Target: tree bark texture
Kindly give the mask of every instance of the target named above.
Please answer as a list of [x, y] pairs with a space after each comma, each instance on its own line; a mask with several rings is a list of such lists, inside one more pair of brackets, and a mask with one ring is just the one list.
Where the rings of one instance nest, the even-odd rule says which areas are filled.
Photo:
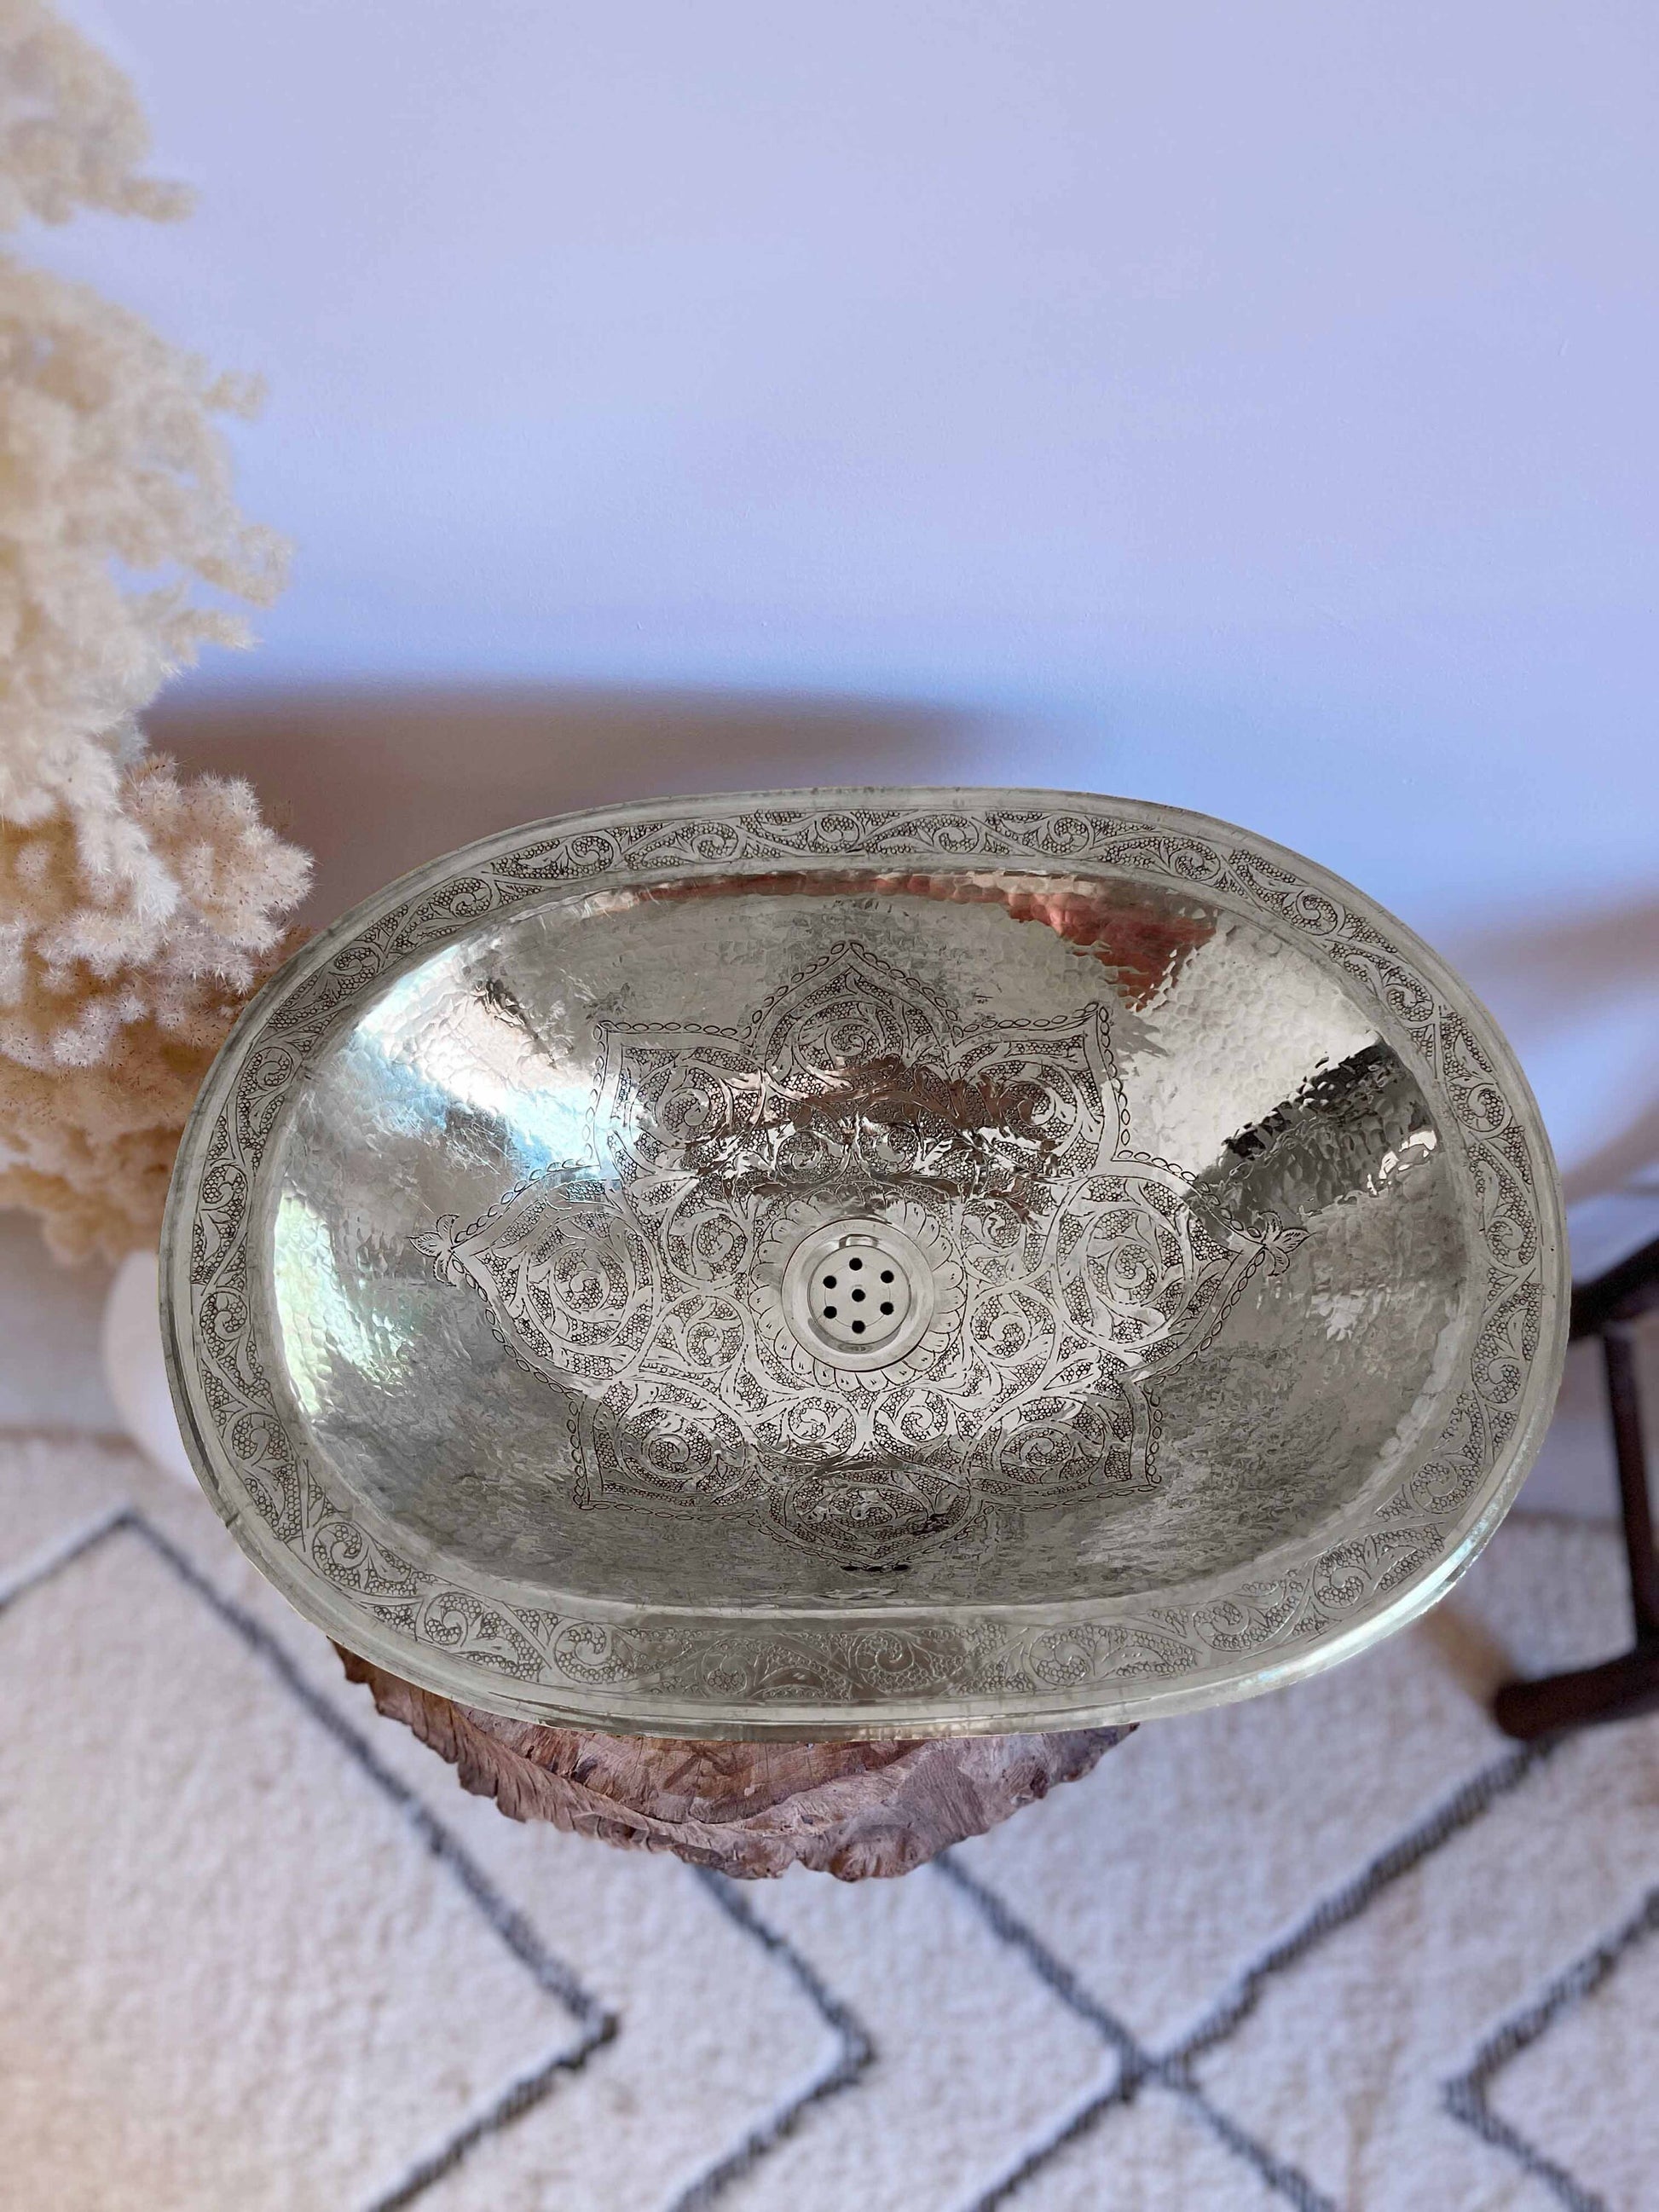
[[1133, 1730], [1126, 1728], [888, 1742], [810, 1744], [687, 1741], [558, 1729], [501, 1717], [420, 1689], [337, 1646], [349, 1679], [368, 1686], [381, 1714], [404, 1724], [455, 1768], [463, 1788], [493, 1798], [501, 1812], [626, 1848], [662, 1850], [738, 1878], [775, 1877], [794, 1863], [848, 1881], [905, 1874], [959, 1840], [983, 1832], [1063, 1782], [1078, 1779]]

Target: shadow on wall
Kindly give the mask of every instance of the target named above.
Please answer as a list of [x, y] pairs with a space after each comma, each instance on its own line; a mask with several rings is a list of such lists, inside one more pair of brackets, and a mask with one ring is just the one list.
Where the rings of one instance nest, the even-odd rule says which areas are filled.
[[301, 921], [318, 927], [406, 870], [477, 837], [562, 811], [661, 795], [837, 783], [933, 783], [955, 781], [977, 727], [970, 716], [940, 708], [873, 702], [519, 687], [312, 690], [169, 705], [146, 718], [152, 743], [189, 770], [245, 775], [257, 789], [268, 820], [316, 856], [316, 878]]
[[1483, 997], [1538, 1079], [1547, 1054], [1562, 1065], [1559, 1080], [1575, 1089], [1585, 1111], [1566, 1145], [1555, 1129], [1568, 1205], [1650, 1183], [1659, 1155], [1659, 896], [1584, 914], [1543, 915], [1536, 922], [1462, 937], [1447, 950]]

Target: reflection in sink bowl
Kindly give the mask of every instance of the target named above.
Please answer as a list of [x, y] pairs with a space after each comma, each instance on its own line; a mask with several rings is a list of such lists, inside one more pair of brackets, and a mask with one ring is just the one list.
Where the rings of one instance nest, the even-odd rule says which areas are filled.
[[1077, 1724], [1245, 1695], [1354, 1650], [1431, 1601], [1495, 1526], [1543, 1431], [1559, 1370], [1565, 1301], [1554, 1172], [1527, 1091], [1492, 1024], [1433, 956], [1348, 886], [1244, 833], [1170, 809], [1040, 793], [843, 792], [676, 802], [535, 825], [437, 862], [369, 902], [300, 954], [245, 1018], [206, 1085], [174, 1179], [163, 1293], [180, 1416], [204, 1486], [254, 1559], [305, 1612], [376, 1663], [474, 1705], [651, 1733], [835, 1737]]

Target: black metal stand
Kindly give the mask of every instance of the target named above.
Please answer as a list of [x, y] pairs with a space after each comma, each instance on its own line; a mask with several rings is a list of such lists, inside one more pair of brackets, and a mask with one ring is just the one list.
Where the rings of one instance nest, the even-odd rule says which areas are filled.
[[1598, 1665], [1542, 1679], [1510, 1682], [1498, 1692], [1492, 1710], [1498, 1725], [1510, 1735], [1528, 1741], [1582, 1726], [1631, 1718], [1659, 1709], [1659, 1555], [1656, 1552], [1631, 1331], [1639, 1316], [1659, 1304], [1659, 1239], [1656, 1239], [1598, 1279], [1575, 1288], [1571, 1305], [1571, 1338], [1601, 1338], [1618, 1469], [1634, 1628], [1633, 1647], [1622, 1656]]

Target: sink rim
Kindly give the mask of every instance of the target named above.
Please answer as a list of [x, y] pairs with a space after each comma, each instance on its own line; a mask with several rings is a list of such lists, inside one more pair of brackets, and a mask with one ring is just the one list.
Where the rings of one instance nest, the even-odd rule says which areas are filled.
[[[1071, 793], [976, 787], [830, 787], [646, 801], [557, 816], [475, 842], [386, 885], [301, 947], [241, 1014], [204, 1082], [180, 1146], [162, 1232], [161, 1296], [164, 1354], [185, 1445], [204, 1491], [248, 1557], [303, 1614], [368, 1660], [459, 1702], [544, 1723], [696, 1738], [889, 1738], [1102, 1725], [1229, 1701], [1288, 1683], [1351, 1656], [1425, 1611], [1466, 1570], [1510, 1504], [1547, 1429], [1565, 1349], [1569, 1282], [1559, 1183], [1535, 1101], [1498, 1025], [1440, 957], [1371, 899], [1317, 864], [1227, 822], [1151, 802]], [[1518, 1270], [1488, 1237], [1485, 1333], [1535, 1293], [1535, 1322], [1505, 1347], [1521, 1364], [1510, 1426], [1454, 1505], [1395, 1520], [1390, 1533], [1420, 1536], [1419, 1555], [1389, 1571], [1375, 1531], [1319, 1549], [1311, 1536], [1197, 1586], [1127, 1597], [890, 1605], [636, 1605], [623, 1598], [526, 1603], [508, 1583], [471, 1570], [441, 1576], [388, 1554], [383, 1540], [297, 1453], [275, 1407], [258, 1402], [253, 1326], [236, 1282], [258, 1216], [258, 1164], [306, 1066], [303, 1045], [320, 1043], [408, 967], [469, 931], [549, 899], [683, 876], [878, 868], [890, 860], [914, 868], [1076, 875], [1127, 873], [1190, 893], [1209, 893], [1329, 959], [1419, 1080], [1442, 1129], [1503, 1169], [1534, 1257]], [[1486, 1068], [1462, 1103], [1376, 983], [1383, 968], [1401, 1003], [1425, 994], [1438, 1039], [1449, 1024]], [[1480, 1329], [1472, 1324], [1442, 1402], [1472, 1387]], [[1357, 1601], [1316, 1598], [1321, 1562], [1364, 1584]], [[295, 1462], [274, 1510], [262, 1469], [284, 1449]], [[1467, 1234], [1483, 1234], [1466, 1172], [1455, 1177]], [[1246, 1626], [1223, 1633], [1214, 1617], [1223, 1601], [1243, 1607]], [[1530, 1166], [1529, 1185], [1494, 1139], [1502, 1133]]]

